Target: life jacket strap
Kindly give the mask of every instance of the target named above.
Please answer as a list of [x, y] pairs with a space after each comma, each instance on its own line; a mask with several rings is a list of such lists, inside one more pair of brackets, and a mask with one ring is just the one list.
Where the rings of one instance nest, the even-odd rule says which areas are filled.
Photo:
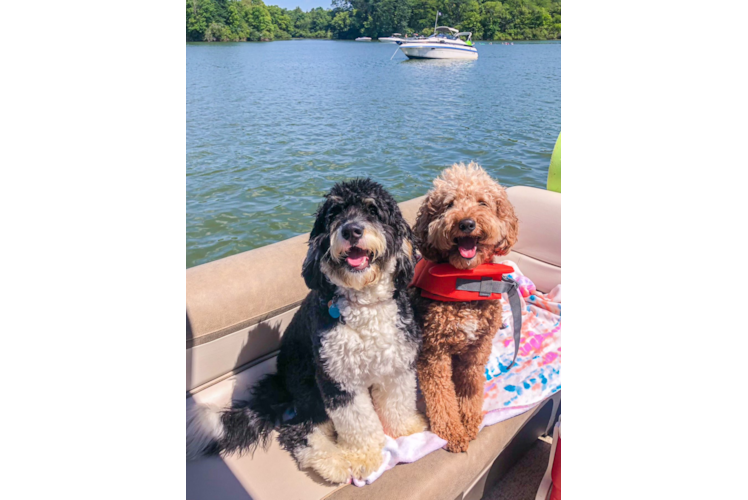
[[514, 280], [504, 275], [501, 281], [495, 280], [490, 277], [482, 277], [479, 279], [469, 279], [457, 278], [456, 283], [456, 290], [460, 291], [477, 292], [483, 297], [489, 297], [493, 294], [501, 294], [506, 293], [508, 297], [513, 320], [514, 355], [512, 361], [508, 367], [507, 371], [514, 365], [518, 352], [521, 340], [521, 328], [522, 324], [521, 303], [519, 299], [518, 286]]
[[494, 289], [498, 288], [503, 291], [495, 293], [506, 293], [508, 297], [513, 320], [514, 355], [512, 361], [506, 370], [511, 369], [515, 362], [518, 354], [521, 338], [522, 319], [521, 308], [521, 303], [519, 298], [518, 285], [514, 280], [506, 276], [502, 276], [502, 282], [494, 282], [492, 285]]

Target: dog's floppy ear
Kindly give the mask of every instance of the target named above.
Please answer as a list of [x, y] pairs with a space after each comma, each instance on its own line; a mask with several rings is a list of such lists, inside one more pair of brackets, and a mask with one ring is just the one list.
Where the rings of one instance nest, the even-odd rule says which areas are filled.
[[316, 237], [310, 237], [308, 244], [309, 246], [307, 254], [302, 267], [302, 275], [308, 288], [312, 290], [320, 291], [324, 286], [324, 282], [327, 281], [320, 268], [320, 260], [325, 251], [323, 245], [324, 236], [320, 235]]
[[426, 197], [419, 208], [416, 221], [413, 230], [415, 245], [421, 253], [424, 259], [434, 262], [438, 262], [442, 254], [428, 244], [429, 227], [430, 223], [438, 216], [440, 208], [437, 204], [435, 199], [433, 189], [427, 193]]
[[507, 254], [517, 241], [518, 233], [518, 220], [515, 214], [514, 208], [509, 200], [504, 188], [499, 185], [497, 196], [497, 213], [502, 225], [502, 236], [495, 248], [496, 254], [501, 256]]
[[417, 262], [414, 237], [413, 232], [407, 222], [399, 215], [397, 226], [398, 235], [401, 239], [401, 245], [396, 254], [396, 266], [394, 276], [395, 286], [397, 290], [404, 290], [411, 282], [414, 274], [415, 266]]
[[308, 288], [311, 290], [318, 291], [321, 295], [326, 296], [331, 295], [334, 291], [333, 286], [322, 272], [320, 266], [322, 257], [329, 249], [329, 238], [326, 231], [325, 222], [326, 214], [330, 200], [328, 199], [324, 204], [320, 206], [316, 214], [316, 218], [314, 226], [310, 234], [308, 244], [309, 246], [307, 254], [302, 267], [302, 275]]

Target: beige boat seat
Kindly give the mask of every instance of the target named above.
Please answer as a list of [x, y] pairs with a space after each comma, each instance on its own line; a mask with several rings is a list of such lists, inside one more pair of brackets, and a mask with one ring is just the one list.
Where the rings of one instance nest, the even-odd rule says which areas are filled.
[[[306, 252], [306, 234], [288, 240], [192, 268], [187, 270], [187, 319], [186, 386], [188, 406], [197, 402], [221, 405], [246, 394], [246, 388], [264, 374], [273, 371], [280, 338], [307, 291], [299, 271]], [[329, 484], [311, 471], [299, 471], [293, 459], [273, 440], [267, 450], [258, 450], [251, 456], [202, 459], [187, 463], [187, 499], [319, 500], [323, 498], [342, 499], [367, 498], [390, 499], [478, 499], [553, 422], [560, 400], [560, 393], [527, 413], [483, 429], [466, 454], [454, 454], [439, 450], [412, 464], [401, 464], [386, 473], [373, 484], [362, 488]], [[541, 291], [548, 291], [561, 282], [560, 227], [561, 194], [529, 187], [514, 187], [507, 190], [516, 209], [520, 224], [519, 240], [507, 258], [514, 260]], [[422, 197], [399, 204], [406, 219], [413, 224]], [[297, 266], [277, 265], [297, 261]]]

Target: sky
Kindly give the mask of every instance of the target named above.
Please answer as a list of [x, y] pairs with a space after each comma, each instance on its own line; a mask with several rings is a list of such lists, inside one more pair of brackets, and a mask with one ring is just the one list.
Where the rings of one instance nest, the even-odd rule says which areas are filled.
[[266, 5], [274, 5], [291, 10], [295, 9], [298, 5], [304, 11], [308, 11], [313, 8], [319, 7], [323, 7], [327, 9], [331, 7], [332, 0], [263, 0]]

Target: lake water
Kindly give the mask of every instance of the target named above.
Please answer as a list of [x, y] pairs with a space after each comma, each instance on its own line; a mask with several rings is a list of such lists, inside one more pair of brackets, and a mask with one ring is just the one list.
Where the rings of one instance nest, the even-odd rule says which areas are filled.
[[513, 46], [478, 44], [479, 60], [406, 60], [400, 51], [390, 60], [397, 46], [376, 42], [296, 40], [267, 43], [186, 44], [187, 90], [187, 268], [281, 240], [311, 230], [313, 213], [325, 192], [337, 181], [367, 175], [384, 185], [400, 202], [426, 193], [434, 176], [454, 162], [477, 160], [501, 184], [544, 187], [553, 146], [560, 131], [561, 43], [517, 43]]

